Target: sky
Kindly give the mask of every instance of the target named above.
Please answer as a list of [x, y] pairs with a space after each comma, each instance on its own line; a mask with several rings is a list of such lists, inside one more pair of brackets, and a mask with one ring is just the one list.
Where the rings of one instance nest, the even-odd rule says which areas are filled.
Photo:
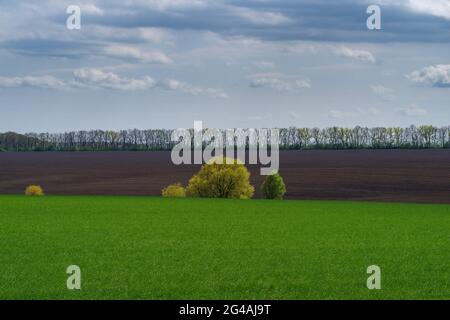
[[[58, 132], [75, 130], [106, 129], [192, 128], [194, 120], [202, 120], [206, 128], [247, 128], [357, 126], [403, 126], [429, 124], [440, 126], [450, 125], [450, 0], [358, 0], [145, 0], [69, 0], [9, 1], [0, 0], [0, 132]], [[381, 10], [381, 30], [368, 30], [366, 23], [369, 5], [378, 5]], [[66, 24], [69, 4], [81, 7], [81, 28], [70, 30]]]

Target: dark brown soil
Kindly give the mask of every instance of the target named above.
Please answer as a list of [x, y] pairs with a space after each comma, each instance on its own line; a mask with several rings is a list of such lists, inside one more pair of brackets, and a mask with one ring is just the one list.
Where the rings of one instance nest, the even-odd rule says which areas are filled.
[[[313, 150], [309, 151], [282, 151], [280, 157], [280, 171], [285, 180], [287, 191], [286, 199], [344, 199], [413, 202], [450, 203], [450, 150], [364, 150], [350, 151]], [[20, 194], [28, 184], [40, 184], [48, 194], [119, 195], [159, 195], [162, 188], [170, 183], [179, 182], [186, 184], [189, 179], [200, 167], [192, 165], [175, 166], [171, 163], [170, 152], [100, 152], [98, 153], [0, 153], [0, 194]], [[252, 174], [251, 179], [257, 190], [256, 196], [260, 197], [259, 188], [264, 178], [260, 176], [258, 166], [250, 166]]]

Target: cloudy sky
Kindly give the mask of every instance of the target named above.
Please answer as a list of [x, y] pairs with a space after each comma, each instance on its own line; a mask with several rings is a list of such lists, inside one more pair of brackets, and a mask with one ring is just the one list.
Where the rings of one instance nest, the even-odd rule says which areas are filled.
[[[376, 1], [332, 0], [94, 0], [79, 1], [52, 0], [24, 1], [0, 0], [0, 131], [36, 132], [87, 129], [169, 128], [192, 127], [194, 120], [204, 120], [205, 126], [221, 128], [250, 127], [325, 126], [408, 126], [412, 124], [450, 125], [450, 0], [380, 0]], [[372, 4], [380, 5], [382, 15], [382, 30], [368, 30], [366, 8]], [[67, 7], [73, 4], [81, 7], [81, 30], [67, 30]]]

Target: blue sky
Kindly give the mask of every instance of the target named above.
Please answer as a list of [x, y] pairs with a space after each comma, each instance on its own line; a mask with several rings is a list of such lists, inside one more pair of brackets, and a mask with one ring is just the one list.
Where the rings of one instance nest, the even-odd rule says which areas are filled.
[[[72, 0], [8, 1], [0, 0], [0, 131], [49, 132], [85, 129], [169, 128], [192, 127], [194, 120], [204, 120], [204, 126], [222, 128], [249, 127], [298, 127], [355, 126], [408, 126], [412, 124], [450, 125], [450, 0], [395, 0], [391, 1], [259, 0], [242, 1], [210, 0], [96, 0], [78, 1]], [[381, 6], [382, 29], [377, 31], [366, 29], [367, 7], [373, 4]], [[82, 13], [80, 30], [67, 30], [66, 25], [66, 9], [71, 4], [80, 5]]]

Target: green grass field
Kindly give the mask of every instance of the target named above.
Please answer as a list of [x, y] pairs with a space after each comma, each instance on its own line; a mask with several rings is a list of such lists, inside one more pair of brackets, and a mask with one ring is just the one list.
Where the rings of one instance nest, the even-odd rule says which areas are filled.
[[[137, 197], [53, 197], [33, 198], [21, 196], [0, 196], [0, 299], [300, 299], [450, 299], [450, 205], [391, 204], [335, 201], [272, 201], [252, 200], [248, 201], [193, 199], [172, 199]], [[71, 264], [80, 265], [82, 274], [82, 291], [71, 291], [66, 288], [66, 268]], [[367, 290], [367, 266], [380, 265], [382, 273], [382, 290]]]

